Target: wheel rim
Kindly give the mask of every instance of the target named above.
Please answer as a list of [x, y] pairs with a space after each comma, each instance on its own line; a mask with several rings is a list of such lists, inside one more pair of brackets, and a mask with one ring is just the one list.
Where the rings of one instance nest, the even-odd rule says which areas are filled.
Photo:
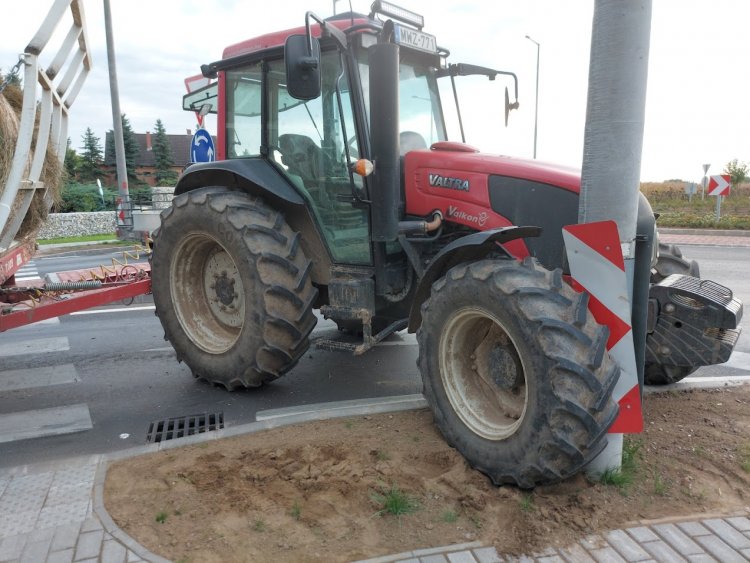
[[446, 324], [440, 338], [439, 355], [440, 376], [448, 399], [455, 412], [467, 427], [476, 434], [490, 440], [503, 440], [514, 434], [522, 423], [528, 402], [528, 393], [525, 376], [526, 369], [518, 351], [517, 345], [498, 319], [478, 308], [465, 308], [452, 315]]
[[184, 237], [172, 256], [170, 268], [170, 291], [173, 304], [181, 326], [193, 343], [205, 352], [217, 354], [227, 351], [235, 344], [242, 330], [245, 314], [245, 291], [235, 262], [223, 246], [215, 239], [205, 234], [192, 234]]

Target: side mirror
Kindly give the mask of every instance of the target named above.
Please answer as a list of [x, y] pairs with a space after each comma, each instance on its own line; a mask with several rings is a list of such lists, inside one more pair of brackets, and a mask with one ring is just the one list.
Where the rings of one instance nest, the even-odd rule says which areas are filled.
[[293, 98], [301, 100], [312, 100], [321, 95], [321, 81], [320, 64], [321, 58], [319, 41], [315, 38], [305, 35], [290, 35], [285, 42], [284, 54], [285, 58], [287, 91]]
[[514, 109], [518, 109], [519, 103], [517, 99], [511, 104], [509, 100], [509, 94], [507, 86], [505, 89], [505, 125], [507, 128], [508, 124], [509, 112]]

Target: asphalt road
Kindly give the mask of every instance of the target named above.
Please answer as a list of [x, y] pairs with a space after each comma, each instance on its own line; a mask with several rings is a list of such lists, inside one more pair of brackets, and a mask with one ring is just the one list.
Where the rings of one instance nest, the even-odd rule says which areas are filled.
[[[168, 418], [203, 413], [223, 413], [225, 427], [254, 421], [256, 411], [323, 402], [410, 394], [422, 392], [416, 363], [417, 349], [413, 335], [398, 334], [361, 357], [312, 349], [291, 373], [264, 388], [230, 393], [194, 379], [186, 366], [177, 363], [172, 349], [165, 341], [149, 297], [145, 297], [128, 307], [117, 304], [48, 321], [0, 334], [0, 468], [88, 454], [110, 452], [145, 443], [150, 424]], [[750, 303], [750, 248], [692, 247], [683, 247], [686, 256], [699, 260], [703, 275], [732, 288], [745, 303]], [[89, 268], [111, 263], [111, 251], [85, 251], [38, 258], [19, 275], [27, 277], [66, 269]], [[750, 337], [744, 333], [729, 365], [699, 369], [696, 375], [750, 375]], [[337, 333], [332, 322], [320, 319], [313, 337]]]

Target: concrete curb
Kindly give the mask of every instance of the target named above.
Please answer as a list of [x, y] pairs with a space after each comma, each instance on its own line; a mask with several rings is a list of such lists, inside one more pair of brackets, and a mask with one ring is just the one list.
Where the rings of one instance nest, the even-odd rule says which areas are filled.
[[663, 234], [686, 235], [717, 236], [740, 237], [750, 237], [750, 231], [746, 230], [730, 230], [708, 229], [675, 228], [657, 228], [658, 232]]

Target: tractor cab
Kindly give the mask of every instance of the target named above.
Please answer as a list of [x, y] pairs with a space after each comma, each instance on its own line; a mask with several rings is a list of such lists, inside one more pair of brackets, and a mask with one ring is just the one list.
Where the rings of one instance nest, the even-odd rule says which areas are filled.
[[[485, 74], [493, 79], [499, 71], [467, 65], [447, 65], [448, 51], [438, 47], [435, 37], [423, 32], [423, 17], [385, 2], [374, 2], [370, 16], [348, 12], [323, 21], [308, 12], [305, 27], [262, 36], [226, 48], [223, 60], [201, 67], [205, 76], [217, 79], [213, 84], [183, 97], [184, 110], [218, 113], [218, 160], [246, 162], [261, 159], [267, 161], [304, 200], [324, 241], [332, 263], [373, 265], [377, 260], [370, 234], [374, 226], [376, 242], [395, 243], [408, 196], [404, 178], [404, 156], [414, 150], [427, 150], [434, 144], [448, 140], [437, 80], [462, 74]], [[371, 53], [383, 41], [398, 48], [397, 69], [372, 68]], [[390, 127], [385, 140], [387, 154], [375, 154], [373, 130]], [[394, 172], [383, 182], [377, 182], [377, 174], [370, 176], [373, 167]], [[387, 248], [382, 256], [394, 254]]]

